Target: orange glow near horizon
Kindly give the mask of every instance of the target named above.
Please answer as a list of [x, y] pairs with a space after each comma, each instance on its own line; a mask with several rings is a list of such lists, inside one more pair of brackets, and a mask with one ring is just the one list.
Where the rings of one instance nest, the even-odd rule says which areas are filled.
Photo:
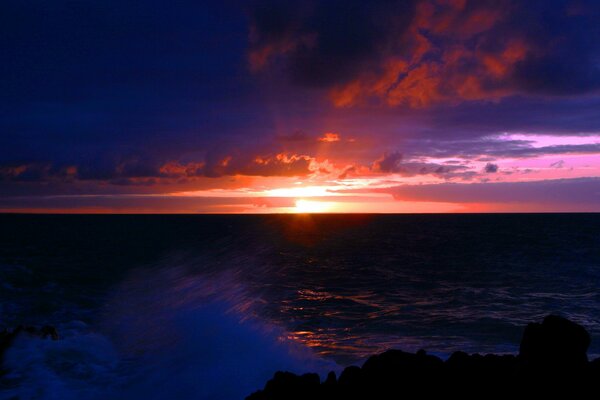
[[[225, 178], [195, 177], [181, 183], [165, 178], [154, 183], [156, 191], [149, 185], [129, 186], [126, 193], [72, 194], [28, 198], [25, 206], [20, 198], [0, 208], [0, 212], [51, 213], [89, 213], [242, 214], [381, 213], [454, 213], [507, 212], [567, 212], [575, 210], [572, 205], [547, 198], [520, 196], [513, 201], [495, 202], [493, 197], [483, 196], [483, 202], [465, 195], [456, 197], [457, 189], [463, 187], [466, 194], [472, 185], [489, 185], [490, 190], [496, 184], [517, 183], [556, 182], [600, 176], [597, 154], [545, 154], [522, 158], [516, 157], [495, 158], [496, 172], [486, 173], [487, 160], [466, 161], [453, 157], [430, 158], [406, 162], [407, 171], [382, 171], [370, 166], [353, 165], [349, 162], [320, 160], [319, 168], [312, 168], [313, 172], [304, 176], [254, 176], [236, 175]], [[527, 138], [538, 147], [564, 145], [562, 139], [540, 135], [503, 135], [498, 140], [523, 140]], [[419, 163], [446, 168], [458, 167], [456, 175], [439, 173], [432, 168], [429, 174], [418, 170], [411, 172], [410, 168], [417, 168]], [[577, 211], [598, 212], [598, 205], [590, 199], [589, 203], [576, 203]], [[411, 189], [422, 185], [433, 187], [430, 194], [410, 196]], [[600, 135], [576, 138], [579, 145], [595, 145]], [[394, 194], [394, 187], [408, 187], [408, 194]], [[432, 190], [437, 183], [444, 185], [441, 190]], [[445, 196], [445, 189], [454, 195]], [[138, 187], [144, 190], [137, 194]]]
[[295, 209], [291, 212], [300, 213], [318, 213], [337, 212], [341, 212], [336, 206], [337, 204], [333, 202], [328, 202], [318, 201], [312, 200], [300, 199], [295, 202]]

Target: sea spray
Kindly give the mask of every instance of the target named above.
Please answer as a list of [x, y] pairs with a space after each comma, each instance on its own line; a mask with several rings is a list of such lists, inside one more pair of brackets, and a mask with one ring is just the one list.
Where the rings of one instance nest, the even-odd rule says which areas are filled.
[[166, 268], [145, 269], [133, 274], [119, 289], [107, 307], [103, 328], [118, 345], [121, 354], [141, 361], [141, 367], [135, 371], [135, 384], [124, 388], [122, 393], [143, 391], [146, 398], [163, 398], [174, 395], [180, 398], [241, 398], [259, 387], [277, 370], [291, 370], [299, 372], [317, 370], [324, 372], [332, 366], [315, 357], [309, 349], [289, 340], [284, 330], [260, 318], [260, 310], [263, 300], [249, 295], [232, 270], [220, 273], [193, 275], [185, 264]]
[[32, 399], [55, 400], [96, 400], [108, 393], [105, 389], [114, 385], [119, 359], [118, 355], [110, 341], [102, 335], [92, 332], [87, 325], [79, 321], [59, 325], [61, 340], [42, 339], [24, 334], [19, 335], [4, 356], [3, 368], [9, 372], [1, 378], [0, 399], [14, 399], [27, 400]]
[[129, 399], [133, 398], [156, 399], [239, 399], [259, 388], [279, 369], [296, 372], [319, 371], [323, 374], [337, 366], [314, 356], [308, 348], [289, 340], [286, 331], [260, 318], [261, 297], [250, 296], [233, 272], [194, 274], [187, 265], [174, 266], [146, 268], [135, 271], [114, 290], [105, 308], [102, 319], [95, 330], [80, 322], [63, 326], [66, 334], [57, 342], [24, 337], [7, 353], [6, 365], [12, 372], [4, 382], [12, 382], [12, 387], [5, 391], [6, 399], [16, 395], [21, 399]]

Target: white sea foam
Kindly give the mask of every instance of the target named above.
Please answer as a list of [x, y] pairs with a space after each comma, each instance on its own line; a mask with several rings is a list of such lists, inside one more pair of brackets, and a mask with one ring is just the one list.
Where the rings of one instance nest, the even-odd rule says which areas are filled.
[[287, 339], [283, 330], [259, 318], [256, 311], [262, 300], [249, 297], [231, 274], [194, 276], [183, 266], [140, 271], [133, 274], [116, 289], [106, 307], [102, 321], [95, 330], [78, 321], [58, 327], [63, 337], [57, 341], [21, 336], [6, 354], [4, 366], [12, 372], [2, 380], [11, 387], [4, 390], [0, 398], [46, 399], [239, 399], [262, 387], [276, 370], [286, 370], [298, 373], [313, 371], [325, 372], [336, 367], [315, 357], [309, 349]]

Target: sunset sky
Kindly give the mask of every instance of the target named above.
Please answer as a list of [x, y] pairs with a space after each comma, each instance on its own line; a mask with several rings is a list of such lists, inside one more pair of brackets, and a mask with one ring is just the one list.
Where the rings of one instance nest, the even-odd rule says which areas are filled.
[[45, 212], [287, 213], [292, 212], [513, 212], [600, 211], [600, 1], [487, 1], [483, 0], [375, 1], [147, 1], [7, 0], [0, 3], [1, 60], [0, 77], [0, 211]]

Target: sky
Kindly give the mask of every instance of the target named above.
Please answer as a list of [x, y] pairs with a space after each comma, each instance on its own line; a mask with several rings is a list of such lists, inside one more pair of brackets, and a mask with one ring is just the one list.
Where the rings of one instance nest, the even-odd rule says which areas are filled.
[[600, 1], [509, 0], [235, 1], [204, 2], [180, 0], [164, 1], [4, 0], [0, 4], [0, 212], [126, 213], [469, 212], [600, 212]]

